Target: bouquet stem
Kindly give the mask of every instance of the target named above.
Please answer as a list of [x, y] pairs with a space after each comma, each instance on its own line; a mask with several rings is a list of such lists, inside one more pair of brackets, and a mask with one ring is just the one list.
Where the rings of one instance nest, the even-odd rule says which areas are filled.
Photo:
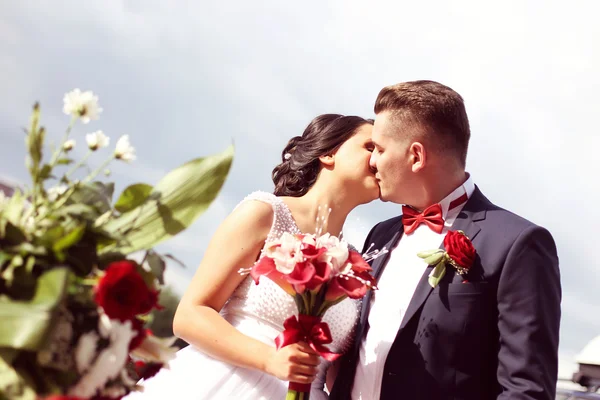
[[295, 390], [290, 389], [289, 388], [286, 396], [286, 400], [309, 400], [310, 394], [310, 392], [303, 392]]

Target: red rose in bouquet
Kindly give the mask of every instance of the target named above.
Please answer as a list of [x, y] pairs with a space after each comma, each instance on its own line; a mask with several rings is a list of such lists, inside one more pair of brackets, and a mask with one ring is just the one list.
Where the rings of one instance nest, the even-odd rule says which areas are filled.
[[326, 295], [326, 300], [333, 301], [337, 300], [346, 296], [354, 299], [358, 299], [364, 297], [369, 289], [375, 287], [375, 279], [370, 273], [371, 269], [368, 264], [358, 252], [350, 251], [348, 259], [349, 270], [345, 274], [337, 275], [330, 283]]

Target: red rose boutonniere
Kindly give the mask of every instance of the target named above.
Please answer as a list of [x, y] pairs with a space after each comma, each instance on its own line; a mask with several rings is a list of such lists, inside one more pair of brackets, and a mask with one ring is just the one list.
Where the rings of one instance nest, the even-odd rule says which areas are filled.
[[469, 271], [473, 264], [476, 256], [476, 251], [470, 239], [465, 235], [463, 231], [449, 231], [444, 238], [444, 246], [445, 250], [439, 249], [421, 252], [417, 254], [421, 258], [429, 265], [434, 266], [434, 268], [430, 274], [428, 280], [430, 285], [435, 288], [444, 275], [446, 270], [446, 265], [448, 264], [455, 268], [459, 275], [466, 275]]

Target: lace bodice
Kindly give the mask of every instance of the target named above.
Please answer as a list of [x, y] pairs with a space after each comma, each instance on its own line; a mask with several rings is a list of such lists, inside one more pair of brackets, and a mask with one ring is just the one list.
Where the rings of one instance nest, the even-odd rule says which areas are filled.
[[[283, 323], [289, 316], [297, 314], [297, 309], [292, 297], [268, 278], [262, 277], [257, 286], [251, 277], [247, 276], [237, 288], [223, 308], [221, 313], [257, 319], [272, 326], [278, 330], [283, 332]], [[322, 320], [329, 325], [334, 341], [327, 347], [336, 352], [343, 352], [348, 349], [352, 341], [352, 334], [360, 311], [360, 302], [356, 300], [346, 299], [328, 310]], [[272, 194], [264, 192], [254, 192], [245, 198], [240, 204], [247, 201], [260, 201], [272, 205], [274, 214], [272, 227], [267, 237], [267, 241], [277, 240], [284, 232], [295, 233], [301, 233], [298, 228], [289, 209], [282, 199]], [[320, 382], [322, 385], [327, 364], [324, 360]]]

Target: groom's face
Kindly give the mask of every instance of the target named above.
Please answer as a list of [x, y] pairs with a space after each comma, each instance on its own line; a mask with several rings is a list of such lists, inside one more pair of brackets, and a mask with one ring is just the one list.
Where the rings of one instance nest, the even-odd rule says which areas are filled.
[[370, 159], [370, 166], [375, 170], [378, 183], [380, 187], [380, 200], [403, 204], [407, 204], [406, 194], [410, 193], [412, 176], [409, 155], [409, 149], [411, 141], [407, 135], [403, 135], [401, 122], [395, 120], [389, 112], [382, 112], [376, 116], [372, 134], [374, 149]]

